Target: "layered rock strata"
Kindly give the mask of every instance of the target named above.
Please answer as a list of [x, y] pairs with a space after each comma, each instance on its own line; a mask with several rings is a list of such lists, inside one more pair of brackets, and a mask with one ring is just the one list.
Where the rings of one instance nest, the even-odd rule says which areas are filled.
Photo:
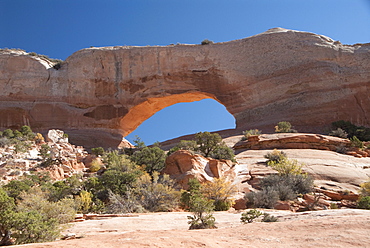
[[257, 127], [265, 132], [272, 131], [275, 124], [280, 121], [289, 121], [300, 131], [321, 131], [333, 121], [344, 119], [359, 125], [370, 126], [370, 44], [344, 45], [325, 36], [277, 28], [255, 36], [235, 41], [206, 45], [172, 45], [164, 47], [117, 47], [89, 48], [81, 50], [73, 54], [62, 63], [60, 67], [54, 67], [50, 61], [20, 51], [4, 50], [0, 51], [0, 83], [2, 90], [0, 94], [0, 128], [18, 127], [24, 125], [30, 125], [33, 130], [40, 132], [53, 128], [65, 130], [69, 135], [71, 142], [89, 147], [100, 146], [109, 147], [117, 147], [125, 136], [134, 130], [144, 121], [161, 109], [180, 102], [190, 102], [208, 98], [214, 99], [224, 105], [235, 118], [238, 131]]

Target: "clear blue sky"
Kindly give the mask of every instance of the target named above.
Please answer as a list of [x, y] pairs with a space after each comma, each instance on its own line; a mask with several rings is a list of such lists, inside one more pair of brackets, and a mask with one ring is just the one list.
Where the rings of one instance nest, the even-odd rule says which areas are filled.
[[[53, 58], [65, 59], [75, 51], [92, 46], [141, 45], [167, 45], [173, 43], [183, 43], [198, 44], [206, 38], [216, 42], [221, 42], [244, 38], [263, 32], [271, 28], [279, 27], [322, 34], [346, 44], [363, 43], [370, 43], [370, 0], [364, 0], [199, 0], [103, 0], [99, 1], [89, 0], [0, 0], [0, 48], [21, 48], [28, 51], [47, 55]], [[147, 144], [201, 131], [212, 131], [233, 128], [235, 120], [221, 105], [212, 100], [204, 100], [200, 102], [177, 104], [162, 110], [142, 124], [128, 139], [132, 140], [134, 135], [139, 135]]]

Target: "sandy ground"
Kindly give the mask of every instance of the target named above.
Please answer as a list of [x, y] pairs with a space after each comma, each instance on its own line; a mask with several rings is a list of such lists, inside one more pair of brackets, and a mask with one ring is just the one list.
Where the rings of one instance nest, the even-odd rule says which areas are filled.
[[340, 209], [342, 210], [328, 210], [298, 213], [294, 213], [287, 211], [266, 210], [264, 211], [279, 217], [279, 222], [271, 223], [256, 222], [248, 224], [240, 224], [241, 212], [218, 212], [214, 214], [219, 229], [195, 230], [188, 230], [187, 217], [190, 213], [180, 212], [140, 214], [136, 217], [105, 218], [98, 220], [90, 220], [74, 224], [65, 232], [74, 233], [83, 238], [39, 244], [32, 244], [17, 246], [15, 247], [53, 247], [60, 248], [71, 247], [78, 248], [109, 247], [228, 247], [319, 247], [370, 247], [370, 210]]

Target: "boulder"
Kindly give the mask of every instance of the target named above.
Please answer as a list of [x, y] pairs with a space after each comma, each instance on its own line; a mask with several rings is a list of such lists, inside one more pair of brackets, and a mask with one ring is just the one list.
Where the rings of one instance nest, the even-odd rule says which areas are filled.
[[68, 143], [68, 137], [66, 137], [63, 131], [54, 129], [52, 129], [48, 131], [47, 137], [46, 137], [48, 142], [57, 143]]
[[170, 177], [176, 180], [180, 186], [184, 189], [188, 189], [188, 182], [190, 178], [194, 178], [198, 179], [201, 183], [211, 181], [215, 178], [225, 177], [226, 179], [234, 181], [236, 174], [233, 168], [231, 161], [223, 160], [217, 160], [210, 158], [206, 158], [200, 155], [196, 154], [192, 154], [191, 152], [184, 150], [180, 150], [175, 152], [168, 156], [165, 162], [165, 167], [161, 173], [170, 175]]

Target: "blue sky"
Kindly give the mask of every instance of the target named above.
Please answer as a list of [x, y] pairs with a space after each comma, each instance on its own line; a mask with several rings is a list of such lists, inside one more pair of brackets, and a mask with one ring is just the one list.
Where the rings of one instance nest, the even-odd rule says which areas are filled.
[[[370, 43], [370, 0], [227, 0], [223, 1], [215, 0], [105, 0], [100, 1], [88, 0], [0, 0], [0, 48], [21, 48], [28, 51], [47, 55], [53, 58], [65, 59], [76, 51], [90, 46], [147, 45], [164, 45], [180, 43], [198, 44], [206, 38], [216, 42], [221, 42], [244, 38], [263, 32], [271, 28], [279, 27], [322, 34], [346, 44], [363, 43]], [[223, 106], [212, 100], [205, 100], [198, 102], [177, 104], [164, 109], [145, 122], [127, 138], [131, 140], [138, 134], [147, 144], [201, 131], [212, 131], [233, 128], [235, 120]]]

